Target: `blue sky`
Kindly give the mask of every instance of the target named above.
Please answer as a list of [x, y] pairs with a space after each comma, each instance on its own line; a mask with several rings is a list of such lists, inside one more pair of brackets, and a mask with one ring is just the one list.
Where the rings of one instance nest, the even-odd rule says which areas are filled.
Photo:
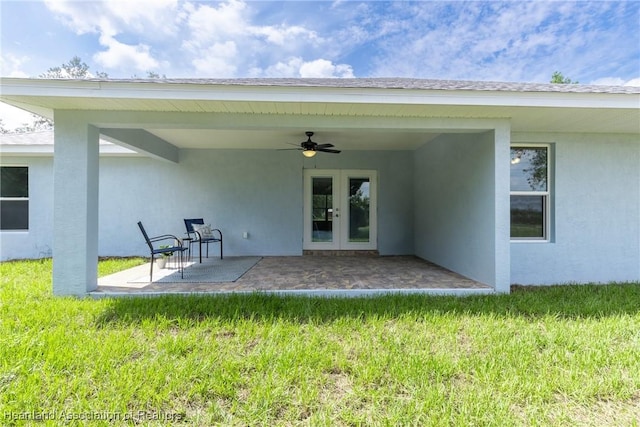
[[34, 77], [77, 56], [87, 63], [93, 72], [103, 71], [113, 78], [145, 77], [150, 70], [170, 78], [191, 77], [400, 77], [446, 79], [547, 82], [556, 70], [584, 84], [640, 84], [640, 1], [429, 1], [407, 2], [357, 1], [245, 1], [233, 0], [221, 2], [172, 0], [48, 1], [1, 1], [1, 76]]

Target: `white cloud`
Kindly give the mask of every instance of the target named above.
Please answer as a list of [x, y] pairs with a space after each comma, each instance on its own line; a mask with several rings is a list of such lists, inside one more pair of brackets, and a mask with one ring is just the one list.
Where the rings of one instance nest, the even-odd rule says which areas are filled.
[[158, 35], [175, 34], [178, 28], [177, 23], [180, 17], [178, 0], [93, 1], [60, 0], [45, 0], [46, 6], [66, 25], [78, 34], [97, 33], [112, 35], [118, 34], [126, 31], [152, 37]]
[[145, 43], [129, 44], [120, 42], [115, 38], [122, 34], [137, 34], [139, 39], [158, 40], [175, 34], [178, 30], [178, 24], [181, 14], [178, 8], [178, 0], [130, 1], [96, 1], [80, 2], [72, 0], [45, 0], [47, 7], [66, 25], [78, 34], [94, 33], [99, 35], [99, 43], [107, 49], [93, 55], [93, 59], [99, 64], [110, 69], [126, 69], [131, 66], [137, 71], [148, 71], [156, 69], [160, 64], [159, 60], [154, 57], [151, 46]]
[[177, 34], [178, 28], [178, 23], [181, 16], [178, 0], [155, 0], [151, 1], [138, 0], [134, 1], [106, 1], [105, 4], [111, 15], [118, 21], [118, 25], [117, 29], [121, 32], [125, 31], [139, 33], [151, 38], [155, 35], [165, 36]]
[[259, 36], [264, 36], [269, 43], [276, 45], [280, 47], [284, 47], [286, 43], [293, 42], [302, 39], [312, 42], [320, 40], [315, 32], [311, 31], [299, 26], [287, 26], [281, 25], [279, 26], [253, 26], [247, 29], [250, 33]]
[[[138, 71], [158, 71], [170, 74], [169, 70], [157, 69], [161, 66], [174, 67], [176, 63], [191, 64], [193, 70], [185, 74], [212, 77], [237, 77], [241, 75], [267, 75], [345, 77], [353, 77], [353, 67], [347, 64], [335, 64], [331, 58], [340, 54], [342, 44], [332, 36], [322, 38], [317, 31], [305, 25], [305, 19], [294, 19], [295, 25], [287, 24], [287, 19], [293, 18], [288, 13], [281, 18], [257, 22], [257, 16], [274, 5], [232, 0], [214, 4], [195, 1], [173, 0], [104, 1], [44, 0], [47, 6], [59, 20], [77, 34], [98, 34], [98, 43], [105, 48], [94, 54], [92, 59], [112, 75], [112, 70], [131, 73], [131, 69]], [[170, 51], [175, 45], [183, 48], [178, 52]], [[161, 61], [161, 57], [171, 58], [172, 63]], [[307, 8], [300, 8], [304, 15], [306, 19]]]
[[335, 65], [331, 61], [323, 59], [319, 59], [312, 61], [303, 63], [300, 67], [300, 77], [307, 78], [327, 78], [331, 77], [346, 78], [350, 78], [354, 77], [352, 67], [345, 64], [339, 64]]
[[231, 38], [245, 34], [248, 23], [244, 14], [247, 9], [245, 3], [240, 1], [232, 0], [226, 3], [220, 4], [218, 8], [206, 5], [201, 5], [196, 8], [189, 4], [184, 8], [187, 13], [187, 25], [190, 31], [191, 38], [185, 42], [185, 45], [195, 49], [206, 46], [213, 42], [226, 41]]
[[207, 49], [202, 51], [202, 55], [192, 61], [199, 75], [222, 77], [232, 77], [236, 75], [237, 69], [234, 64], [238, 53], [236, 45], [233, 41], [229, 41], [222, 43], [216, 43]]
[[600, 78], [590, 83], [590, 84], [597, 85], [621, 86], [623, 86], [625, 82], [623, 79], [616, 77], [603, 77], [605, 78]]
[[275, 64], [269, 66], [264, 70], [256, 68], [251, 71], [251, 75], [254, 77], [267, 77], [271, 78], [280, 77], [299, 77], [299, 71], [301, 66], [304, 62], [301, 58], [295, 57], [297, 58], [292, 58], [285, 62], [280, 61]]
[[635, 79], [627, 80], [617, 77], [605, 77], [594, 80], [589, 84], [596, 85], [622, 86], [640, 86], [640, 77]]
[[[401, 75], [413, 77], [515, 81], [549, 81], [553, 72], [558, 70], [574, 79], [586, 82], [588, 75], [603, 75], [619, 63], [621, 67], [638, 67], [637, 47], [621, 49], [631, 34], [638, 35], [638, 29], [628, 22], [637, 22], [637, 6], [623, 2], [417, 2], [406, 5], [400, 2], [393, 13], [386, 17], [386, 34], [373, 36], [379, 51], [373, 57], [371, 75]], [[611, 14], [625, 7], [635, 19], [617, 20]], [[369, 27], [372, 33], [376, 27], [383, 28], [374, 22]]]
[[353, 78], [354, 76], [352, 67], [347, 64], [335, 64], [331, 61], [326, 59], [318, 59], [311, 61], [305, 61], [299, 57], [295, 57], [283, 62], [281, 61], [268, 67], [264, 70], [258, 69], [253, 69], [250, 74], [254, 77], [269, 77], [316, 78]]
[[167, 75], [220, 77], [261, 76], [309, 76], [350, 77], [358, 75], [517, 81], [548, 81], [555, 70], [583, 83], [605, 76], [620, 76], [627, 80], [637, 75], [639, 49], [628, 41], [637, 36], [638, 2], [353, 2], [338, 0], [331, 2], [267, 2], [236, 0], [217, 2], [193, 0], [45, 0], [48, 8], [77, 34], [94, 34], [103, 47], [94, 57], [111, 74], [132, 74], [127, 68], [158, 71]]
[[215, 6], [187, 4], [184, 9], [187, 15], [186, 24], [189, 30], [189, 37], [181, 44], [189, 55], [198, 75], [217, 77], [236, 77], [239, 72], [243, 75], [276, 77], [309, 75], [338, 76], [352, 76], [353, 70], [349, 65], [333, 65], [330, 60], [306, 63], [299, 55], [301, 52], [312, 56], [315, 49], [319, 49], [327, 40], [319, 36], [316, 32], [301, 25], [288, 25], [284, 23], [273, 25], [259, 25], [254, 22], [255, 4], [237, 0], [230, 0]]
[[98, 22], [106, 16], [104, 4], [97, 2], [76, 2], [68, 0], [45, 0], [45, 4], [50, 11], [54, 12], [59, 20], [71, 29], [78, 34], [93, 33], [100, 32]]
[[105, 51], [96, 53], [93, 58], [97, 63], [107, 68], [116, 69], [130, 66], [139, 71], [151, 71], [157, 68], [161, 64], [150, 55], [150, 47], [142, 44], [136, 45], [129, 45], [119, 42], [112, 37], [104, 35], [100, 37], [100, 43], [108, 49]]
[[[238, 68], [250, 68], [243, 65], [247, 62], [246, 53], [255, 51], [255, 47], [251, 45], [249, 15], [249, 11], [245, 3], [241, 1], [231, 0], [216, 7], [205, 5], [195, 6], [188, 2], [184, 9], [186, 13], [186, 25], [189, 31], [188, 36], [181, 44], [195, 69], [197, 75], [209, 77], [236, 77]], [[240, 51], [244, 55], [237, 55]]]
[[8, 77], [29, 77], [28, 74], [22, 71], [21, 70], [22, 65], [31, 59], [27, 56], [23, 56], [19, 57], [15, 55], [9, 53], [7, 54], [2, 54], [0, 57], [0, 75]]

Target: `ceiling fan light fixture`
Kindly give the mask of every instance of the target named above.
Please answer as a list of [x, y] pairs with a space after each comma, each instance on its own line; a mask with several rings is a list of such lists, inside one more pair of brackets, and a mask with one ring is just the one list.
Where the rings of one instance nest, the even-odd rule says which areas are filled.
[[[311, 138], [315, 133], [311, 131], [306, 131], [305, 134], [307, 136], [307, 140], [302, 142], [298, 144], [289, 144], [292, 145], [296, 145], [299, 147], [296, 149], [301, 151], [305, 158], [313, 158], [318, 152], [338, 154], [342, 151], [333, 149], [332, 150], [333, 144], [329, 143], [318, 144], [311, 140]], [[289, 148], [289, 150], [293, 150], [293, 148]]]

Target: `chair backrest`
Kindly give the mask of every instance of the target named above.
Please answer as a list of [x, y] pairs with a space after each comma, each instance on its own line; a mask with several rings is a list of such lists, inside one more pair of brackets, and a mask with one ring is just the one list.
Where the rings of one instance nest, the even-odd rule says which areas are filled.
[[196, 218], [194, 219], [184, 219], [185, 226], [188, 233], [194, 233], [193, 224], [204, 224], [204, 219], [202, 218]]
[[143, 235], [146, 242], [150, 249], [151, 250], [153, 251], [153, 246], [141, 222], [140, 221], [137, 223]]

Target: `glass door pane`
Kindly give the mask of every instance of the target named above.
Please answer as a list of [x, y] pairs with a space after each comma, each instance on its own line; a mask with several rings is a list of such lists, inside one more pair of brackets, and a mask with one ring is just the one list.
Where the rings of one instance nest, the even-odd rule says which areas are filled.
[[334, 242], [334, 229], [333, 216], [334, 212], [333, 189], [333, 177], [312, 177], [312, 207], [311, 211], [312, 231], [312, 242]]
[[370, 178], [352, 178], [350, 177], [348, 181], [349, 189], [348, 204], [348, 215], [349, 221], [348, 228], [349, 230], [348, 241], [356, 243], [366, 242], [370, 241]]
[[377, 250], [376, 186], [377, 186], [376, 172], [367, 170], [335, 170], [305, 169], [303, 173], [304, 177], [303, 236], [303, 250]]

